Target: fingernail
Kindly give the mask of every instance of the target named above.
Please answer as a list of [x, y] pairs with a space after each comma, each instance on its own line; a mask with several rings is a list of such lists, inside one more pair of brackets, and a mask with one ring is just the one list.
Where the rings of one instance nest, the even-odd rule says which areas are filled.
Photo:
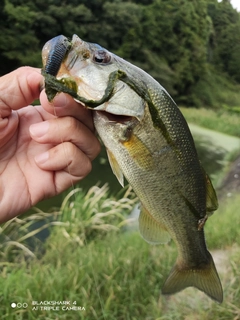
[[49, 151], [45, 152], [36, 156], [35, 157], [35, 161], [39, 164], [41, 164], [45, 162], [49, 159], [49, 152], [47, 152]]
[[31, 125], [29, 129], [30, 130], [30, 134], [35, 137], [40, 137], [44, 135], [48, 132], [49, 126], [49, 122], [47, 121], [45, 121], [43, 122]]

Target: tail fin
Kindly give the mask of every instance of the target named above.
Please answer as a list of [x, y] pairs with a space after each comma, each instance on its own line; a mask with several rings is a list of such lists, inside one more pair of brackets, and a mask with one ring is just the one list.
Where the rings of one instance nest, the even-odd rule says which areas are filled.
[[200, 269], [195, 268], [193, 269], [181, 268], [177, 262], [171, 271], [169, 276], [163, 286], [162, 291], [163, 294], [173, 294], [178, 292], [188, 287], [192, 286], [202, 291], [215, 301], [222, 303], [223, 299], [223, 293], [221, 283], [211, 254], [209, 252], [209, 264], [203, 268], [198, 268]]

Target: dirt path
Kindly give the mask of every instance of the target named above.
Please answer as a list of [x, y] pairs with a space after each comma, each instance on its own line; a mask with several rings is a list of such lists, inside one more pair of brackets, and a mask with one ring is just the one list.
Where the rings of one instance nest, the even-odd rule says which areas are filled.
[[226, 196], [230, 197], [236, 193], [239, 193], [240, 191], [240, 154], [235, 161], [230, 165], [230, 168], [223, 181], [220, 188], [219, 187], [218, 193], [219, 197], [223, 197]]
[[225, 149], [226, 151], [231, 152], [237, 149], [240, 151], [240, 138], [232, 136], [219, 132], [201, 127], [190, 123], [189, 126], [193, 136], [196, 135], [200, 135], [207, 139], [213, 144], [221, 147]]
[[230, 165], [228, 172], [222, 182], [221, 186], [218, 191], [218, 198], [222, 198], [226, 196], [229, 197], [236, 193], [240, 193], [240, 138], [228, 135], [208, 129], [203, 128], [199, 126], [193, 124], [189, 124], [189, 126], [193, 136], [201, 135], [210, 142], [223, 148], [228, 152], [232, 152], [239, 149], [239, 155], [235, 161]]

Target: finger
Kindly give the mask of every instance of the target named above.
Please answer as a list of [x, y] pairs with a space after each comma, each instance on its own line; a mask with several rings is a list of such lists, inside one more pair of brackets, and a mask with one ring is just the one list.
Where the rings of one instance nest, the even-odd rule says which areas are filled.
[[67, 116], [71, 116], [83, 122], [90, 130], [94, 131], [94, 128], [91, 111], [87, 109], [82, 105], [81, 104], [76, 102], [70, 95], [64, 93], [60, 93], [56, 95], [52, 102], [49, 102], [46, 95], [45, 90], [43, 90], [40, 95], [40, 101], [44, 109], [48, 112], [56, 116], [60, 117]]
[[29, 129], [31, 137], [36, 141], [40, 143], [57, 145], [66, 142], [70, 142], [75, 145], [80, 149], [92, 160], [97, 156], [100, 151], [100, 144], [98, 140], [91, 130], [79, 121], [72, 117], [63, 117], [41, 122], [36, 124], [31, 125]]
[[41, 74], [40, 69], [28, 67], [22, 67], [0, 78], [0, 90], [1, 94], [0, 101], [0, 117], [2, 118], [6, 117], [10, 115], [12, 110], [16, 110], [26, 106], [32, 103], [38, 97], [40, 93], [40, 89], [43, 78]]
[[65, 141], [65, 143], [58, 145], [46, 152], [35, 157], [35, 161], [40, 168], [47, 171], [55, 171], [54, 181], [56, 188], [57, 193], [61, 192], [73, 184], [78, 182], [87, 176], [90, 172], [92, 168], [91, 162], [87, 156], [79, 149], [73, 144]]

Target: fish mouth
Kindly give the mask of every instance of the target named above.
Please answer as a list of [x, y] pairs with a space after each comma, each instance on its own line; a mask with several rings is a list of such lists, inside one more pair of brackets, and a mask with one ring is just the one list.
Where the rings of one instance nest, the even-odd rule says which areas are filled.
[[131, 116], [125, 115], [120, 115], [111, 113], [104, 111], [99, 111], [99, 109], [96, 113], [101, 116], [108, 120], [109, 122], [114, 123], [126, 123], [130, 121], [135, 117]]

